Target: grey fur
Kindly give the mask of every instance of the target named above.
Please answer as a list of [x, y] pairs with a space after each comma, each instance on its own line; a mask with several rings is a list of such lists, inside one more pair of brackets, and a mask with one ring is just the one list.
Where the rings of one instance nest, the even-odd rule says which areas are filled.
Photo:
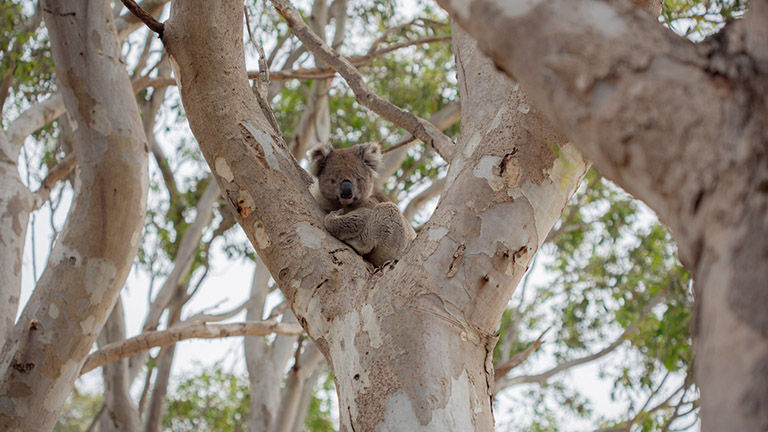
[[[376, 170], [381, 161], [380, 147], [375, 142], [357, 145], [346, 149], [334, 149], [325, 143], [309, 150], [310, 170], [318, 179], [317, 185], [313, 190], [313, 195], [324, 210], [329, 212], [325, 218], [325, 227], [331, 235], [347, 243], [366, 259], [377, 267], [400, 257], [405, 249], [415, 237], [415, 232], [399, 211], [396, 205], [388, 200], [384, 194], [374, 190]], [[354, 187], [353, 199], [341, 199], [338, 186], [345, 180], [350, 181]]]

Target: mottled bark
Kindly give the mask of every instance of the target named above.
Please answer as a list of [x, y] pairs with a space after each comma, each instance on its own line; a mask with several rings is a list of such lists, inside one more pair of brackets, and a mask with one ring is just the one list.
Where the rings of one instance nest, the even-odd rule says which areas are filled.
[[627, 1], [557, 0], [543, 2], [522, 0], [502, 2], [494, 0], [442, 1], [499, 67], [520, 81], [539, 107], [606, 176], [649, 205], [671, 229], [683, 263], [694, 272], [696, 299], [693, 333], [696, 353], [696, 381], [701, 389], [702, 425], [704, 431], [736, 430], [755, 431], [768, 429], [768, 293], [765, 282], [768, 278], [768, 219], [768, 137], [765, 132], [768, 115], [768, 31], [765, 23], [768, 16], [768, 1], [755, 0], [743, 20], [731, 22], [717, 35], [697, 46], [662, 27], [656, 20]]
[[31, 134], [59, 116], [64, 112], [64, 104], [61, 95], [55, 95], [26, 109], [8, 125], [7, 130], [0, 130], [0, 348], [9, 341], [18, 310], [21, 284], [22, 256], [30, 212], [35, 209], [35, 197], [22, 182], [19, 176], [17, 163], [20, 151], [25, 139]]
[[[21, 285], [22, 263], [22, 257], [29, 216], [33, 208], [33, 197], [29, 190], [21, 181], [16, 161], [18, 157], [18, 152], [11, 152], [15, 157], [3, 152], [0, 156], [0, 347], [5, 347], [11, 337], [18, 308]], [[0, 141], [7, 142], [5, 133], [0, 130]]]
[[147, 183], [147, 149], [130, 83], [124, 68], [110, 10], [104, 2], [46, 1], [42, 6], [64, 102], [77, 124], [74, 142], [74, 153], [78, 163], [73, 204], [63, 231], [58, 238], [47, 265], [2, 354], [0, 386], [0, 430], [51, 430], [83, 361], [104, 324], [128, 273], [138, 246], [145, 208]]
[[175, 3], [162, 36], [177, 71], [183, 101], [193, 133], [242, 226], [298, 318], [332, 366], [339, 394], [341, 430], [492, 430], [491, 400], [493, 335], [508, 299], [587, 167], [571, 146], [551, 131], [512, 84], [507, 83], [467, 40], [459, 41], [458, 62], [473, 74], [461, 74], [462, 98], [468, 101], [460, 144], [448, 175], [446, 192], [433, 218], [399, 263], [374, 271], [359, 256], [323, 231], [322, 213], [308, 192], [309, 180], [288, 152], [279, 131], [273, 130], [249, 87], [243, 61], [240, 4], [232, 0], [212, 3], [200, 0]]

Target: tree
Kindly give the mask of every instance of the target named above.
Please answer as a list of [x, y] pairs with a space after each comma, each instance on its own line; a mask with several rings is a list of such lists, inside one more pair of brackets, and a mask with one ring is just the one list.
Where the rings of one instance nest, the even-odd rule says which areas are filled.
[[[84, 57], [97, 64], [106, 58], [119, 59], [118, 42], [140, 23], [132, 14], [118, 16], [111, 32], [112, 12], [101, 3], [83, 6], [74, 1], [42, 4], [58, 73], [73, 71], [59, 83], [62, 95], [40, 101], [15, 95], [21, 114], [5, 129], [7, 160], [16, 162], [23, 138], [68, 110], [57, 126], [63, 141], [68, 123], [81, 147], [109, 131], [107, 127], [130, 119], [130, 130], [140, 135], [131, 148], [140, 155], [151, 153], [163, 178], [152, 185], [167, 192], [167, 204], [150, 208], [138, 257], [139, 265], [165, 280], [150, 305], [141, 336], [127, 340], [117, 295], [135, 254], [131, 248], [110, 259], [118, 270], [107, 290], [80, 289], [84, 284], [57, 276], [57, 296], [50, 293], [47, 273], [61, 263], [55, 252], [24, 312], [3, 344], [6, 363], [1, 422], [7, 429], [50, 429], [78, 373], [129, 356], [104, 368], [105, 393], [98, 430], [159, 430], [174, 354], [173, 343], [188, 337], [279, 334], [270, 339], [247, 338], [246, 353], [251, 380], [249, 430], [290, 430], [302, 425], [322, 354], [328, 361], [338, 390], [342, 429], [491, 429], [493, 389], [521, 382], [546, 382], [555, 373], [606, 354], [629, 340], [650, 362], [663, 362], [668, 374], [684, 372], [690, 361], [684, 329], [677, 325], [666, 328], [668, 347], [648, 342], [664, 327], [652, 309], [664, 299], [670, 306], [663, 318], [677, 324], [687, 321], [687, 276], [672, 263], [662, 229], [649, 230], [631, 260], [635, 272], [613, 286], [616, 298], [634, 303], [615, 312], [622, 334], [604, 349], [578, 358], [579, 351], [563, 351], [559, 366], [540, 374], [504, 376], [542, 346], [542, 336], [521, 335], [518, 329], [528, 310], [507, 309], [511, 294], [543, 243], [579, 232], [580, 214], [570, 209], [556, 231], [550, 232], [588, 167], [569, 139], [572, 131], [556, 121], [556, 131], [537, 109], [516, 83], [499, 74], [460, 27], [451, 26], [463, 123], [456, 144], [443, 131], [457, 120], [457, 104], [424, 107], [408, 98], [387, 78], [365, 82], [356, 66], [368, 65], [383, 53], [414, 44], [414, 33], [422, 44], [445, 40], [446, 36], [433, 30], [445, 26], [428, 18], [379, 30], [366, 54], [345, 58], [338, 54], [346, 30], [346, 2], [315, 1], [306, 23], [289, 2], [273, 1], [280, 15], [268, 14], [277, 43], [269, 57], [261, 53], [260, 72], [246, 72], [242, 34], [243, 10], [238, 2], [175, 2], [164, 24], [142, 14], [143, 22], [160, 35], [170, 61], [153, 54], [151, 32], [141, 43], [130, 86], [118, 90], [88, 76], [99, 68], [70, 68], [67, 59]], [[435, 152], [448, 164], [447, 174], [413, 197], [405, 214], [412, 215], [428, 197], [442, 196], [435, 211], [408, 252], [397, 262], [376, 270], [322, 229], [322, 215], [308, 192], [309, 179], [296, 161], [308, 146], [333, 138], [382, 139], [400, 127], [409, 133], [400, 139], [386, 138], [393, 146], [381, 177], [385, 180], [401, 166], [392, 194], [400, 198], [408, 188], [425, 187], [443, 168], [433, 162]], [[232, 314], [184, 317], [186, 305], [208, 273], [210, 245], [227, 233], [236, 218], [259, 255], [246, 324], [206, 324]], [[196, 173], [183, 184], [154, 138], [154, 118], [171, 82], [171, 63], [189, 122], [214, 177]], [[13, 233], [3, 245], [3, 257], [20, 260], [26, 222], [32, 209], [45, 201], [46, 188], [33, 195], [19, 179], [12, 162], [2, 180], [11, 194], [0, 200], [5, 232]], [[56, 248], [73, 234], [96, 243], [104, 233], [77, 231], [78, 222], [93, 228], [96, 219], [122, 221], [115, 231], [138, 240], [143, 207], [125, 199], [132, 212], [106, 206], [98, 216], [79, 216], [80, 203], [71, 212]], [[667, 379], [649, 375], [642, 383], [650, 398], [616, 426], [646, 423], [645, 415], [667, 412], [653, 424], [666, 429], [686, 408], [689, 379], [664, 404], [649, 405]], [[76, 196], [88, 197], [87, 172], [95, 154], [84, 147], [59, 160], [43, 183], [48, 190], [77, 163]], [[568, 348], [587, 348], [579, 329], [586, 301], [569, 301], [560, 333]], [[313, 344], [303, 338], [289, 311], [277, 306], [263, 322], [270, 275]], [[615, 259], [594, 255], [604, 261], [603, 281], [609, 287], [624, 270]], [[331, 102], [332, 72], [342, 75], [352, 91]], [[136, 405], [127, 388], [148, 364], [143, 394]], [[30, 417], [23, 410], [46, 393], [44, 415]], [[282, 44], [290, 45], [281, 70], [267, 72]], [[18, 297], [18, 268], [3, 287], [6, 298]], [[314, 58], [315, 68], [291, 69], [307, 49]], [[343, 133], [330, 127], [329, 112], [348, 117]], [[122, 64], [98, 76], [130, 81]], [[145, 162], [125, 167], [128, 178], [144, 178]], [[120, 96], [105, 114], [95, 95]], [[248, 28], [250, 42], [260, 51], [263, 29]], [[165, 2], [144, 0], [140, 7], [156, 15]], [[92, 167], [104, 175], [120, 174], [109, 162]], [[61, 340], [78, 340], [76, 350], [60, 354]], [[98, 306], [97, 314], [79, 317], [83, 303]], [[288, 76], [314, 79], [298, 86], [279, 80]], [[666, 263], [650, 271], [647, 250]], [[425, 59], [434, 66], [418, 72], [429, 75], [444, 49]], [[105, 321], [97, 352], [85, 357]], [[105, 260], [98, 249], [74, 260], [90, 259]], [[280, 379], [291, 357], [295, 359], [281, 390]], [[590, 2], [586, 12], [604, 12], [600, 2]], [[150, 360], [145, 351], [151, 346], [165, 347]], [[4, 321], [12, 324], [16, 309], [12, 302]], [[332, 21], [334, 33], [328, 47], [325, 29]], [[371, 73], [392, 74], [390, 70], [373, 64]], [[580, 195], [572, 208], [583, 208], [589, 200]], [[217, 210], [217, 204], [233, 208], [235, 217]], [[494, 351], [499, 320], [502, 324], [501, 342]], [[426, 144], [409, 151], [414, 138]], [[596, 161], [610, 178], [616, 172]], [[86, 42], [72, 45], [73, 33]], [[578, 283], [564, 277], [563, 283], [574, 288]], [[582, 290], [572, 295], [599, 298]], [[234, 243], [231, 253], [247, 250]], [[362, 105], [382, 118], [360, 111]], [[534, 302], [545, 303], [547, 290]], [[139, 240], [120, 243], [139, 247]], [[288, 36], [289, 27], [301, 44]]]
[[[566, 134], [603, 173], [634, 195], [648, 203], [673, 232], [683, 263], [693, 271], [696, 282], [696, 314], [693, 331], [697, 353], [696, 378], [702, 392], [702, 422], [705, 430], [762, 430], [768, 426], [768, 392], [766, 384], [768, 357], [765, 306], [768, 302], [764, 281], [767, 272], [766, 257], [765, 129], [767, 68], [765, 23], [768, 3], [754, 0], [744, 19], [730, 22], [717, 35], [696, 46], [670, 33], [626, 2], [523, 2], [474, 1], [457, 4], [442, 2], [472, 34], [486, 53], [531, 94], [535, 104]], [[616, 44], [617, 36], [633, 34], [628, 43]]]

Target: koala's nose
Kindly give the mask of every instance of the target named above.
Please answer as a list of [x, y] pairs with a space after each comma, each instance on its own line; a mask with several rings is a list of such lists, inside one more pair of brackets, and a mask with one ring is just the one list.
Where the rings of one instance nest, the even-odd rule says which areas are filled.
[[352, 183], [348, 180], [344, 180], [340, 185], [340, 194], [341, 198], [346, 199], [352, 198], [353, 196], [353, 187]]

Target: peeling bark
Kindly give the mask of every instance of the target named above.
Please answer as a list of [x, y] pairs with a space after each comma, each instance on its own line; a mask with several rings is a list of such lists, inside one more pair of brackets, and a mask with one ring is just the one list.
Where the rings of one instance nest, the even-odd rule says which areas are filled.
[[43, 4], [44, 17], [50, 36], [53, 54], [65, 104], [76, 123], [74, 153], [78, 161], [76, 173], [75, 196], [66, 224], [52, 252], [48, 264], [14, 330], [12, 340], [3, 348], [0, 391], [0, 430], [51, 430], [83, 361], [107, 318], [127, 275], [138, 247], [146, 202], [147, 176], [147, 149], [130, 83], [124, 68], [110, 11], [105, 2], [48, 1]]
[[183, 101], [193, 133], [246, 234], [275, 279], [297, 317], [331, 365], [339, 392], [341, 430], [492, 430], [491, 400], [493, 335], [508, 298], [587, 168], [572, 146], [550, 129], [520, 92], [515, 91], [465, 39], [458, 59], [473, 74], [461, 76], [463, 99], [482, 102], [463, 113], [463, 134], [446, 182], [446, 191], [434, 217], [399, 262], [374, 270], [353, 251], [324, 232], [321, 212], [308, 191], [309, 180], [289, 153], [279, 132], [273, 129], [249, 87], [243, 59], [241, 5], [234, 1], [209, 3], [199, 0], [173, 4], [171, 18], [165, 23], [163, 41], [175, 64]]
[[768, 186], [768, 138], [765, 120], [768, 116], [768, 31], [765, 26], [768, 4], [765, 0], [753, 1], [744, 19], [730, 23], [718, 34], [697, 46], [677, 36], [628, 1], [556, 0], [546, 2], [481, 0], [463, 1], [439, 0], [478, 41], [481, 49], [533, 96], [534, 104], [568, 135], [607, 178], [613, 180], [637, 198], [646, 202], [671, 229], [682, 261], [694, 274], [696, 296], [693, 334], [696, 353], [696, 381], [701, 390], [703, 431], [768, 429], [768, 293], [765, 283], [768, 278]]

